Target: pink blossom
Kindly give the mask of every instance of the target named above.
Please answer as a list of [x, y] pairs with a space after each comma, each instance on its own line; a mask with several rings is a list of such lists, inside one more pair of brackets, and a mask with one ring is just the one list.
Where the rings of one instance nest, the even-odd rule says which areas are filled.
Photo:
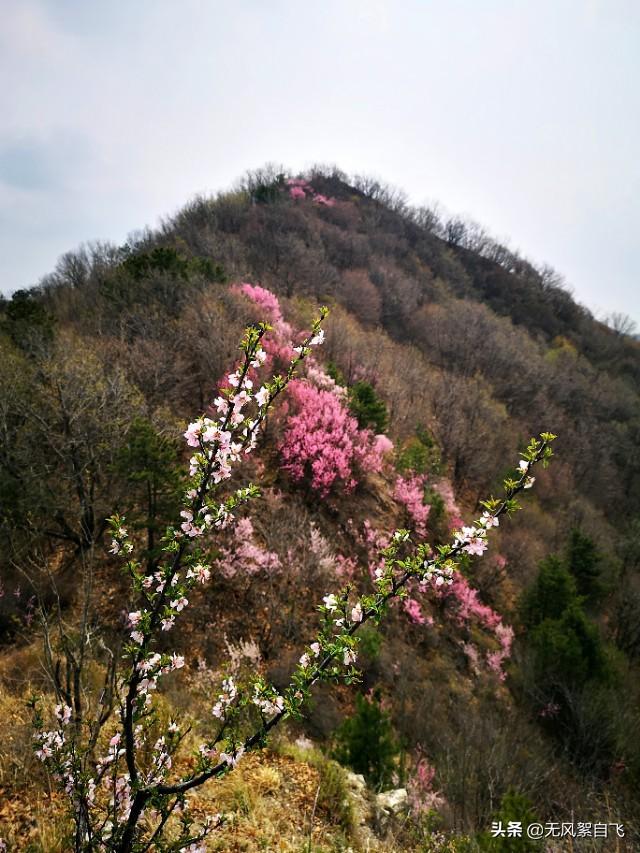
[[288, 417], [280, 447], [283, 468], [295, 482], [307, 480], [312, 489], [325, 498], [336, 485], [349, 494], [357, 484], [357, 476], [366, 471], [379, 471], [383, 462], [375, 447], [372, 434], [367, 430], [360, 430], [355, 419], [351, 417], [343, 403], [334, 394], [319, 389], [299, 380], [290, 383], [289, 390], [295, 413]]
[[357, 655], [355, 651], [351, 649], [346, 649], [343, 655], [343, 662], [345, 666], [349, 666], [357, 661]]
[[363, 609], [359, 601], [351, 611], [351, 618], [352, 622], [358, 623], [362, 621], [363, 615]]
[[499, 677], [501, 681], [504, 681], [506, 677], [506, 673], [502, 670], [502, 665], [504, 657], [501, 651], [487, 653], [487, 664], [490, 670], [496, 673]]
[[393, 451], [394, 445], [392, 441], [384, 434], [379, 434], [375, 436], [375, 447], [376, 451], [380, 456], [384, 456], [388, 454]]
[[296, 199], [302, 199], [306, 198], [306, 194], [304, 188], [300, 186], [292, 186], [289, 190], [290, 197], [295, 200]]
[[463, 548], [464, 551], [470, 555], [480, 556], [484, 553], [488, 546], [487, 542], [483, 538], [475, 536], [471, 538]]
[[268, 400], [270, 395], [268, 388], [266, 386], [262, 386], [258, 392], [256, 393], [254, 398], [256, 402], [261, 408], [264, 407]]
[[216, 749], [205, 744], [203, 744], [199, 747], [199, 751], [202, 756], [210, 761], [213, 761], [217, 754]]
[[188, 428], [184, 434], [185, 439], [187, 440], [187, 444], [192, 447], [199, 447], [199, 438], [202, 424], [199, 422], [196, 422], [189, 424]]
[[282, 312], [277, 297], [270, 291], [258, 285], [253, 285], [246, 282], [240, 285], [238, 289], [246, 296], [257, 306], [259, 307], [270, 323], [275, 324], [283, 320]]
[[190, 579], [195, 578], [199, 583], [203, 584], [210, 579], [210, 571], [209, 567], [202, 564], [197, 564], [195, 567], [191, 567], [187, 570], [186, 577]]
[[457, 606], [456, 618], [461, 625], [473, 620], [493, 633], [499, 645], [499, 649], [486, 654], [486, 661], [489, 669], [497, 673], [503, 681], [505, 677], [503, 669], [504, 662], [510, 657], [514, 635], [513, 629], [503, 623], [501, 615], [488, 606], [481, 602], [477, 591], [471, 587], [464, 575], [456, 573], [450, 586], [441, 588], [440, 595], [446, 599], [451, 598], [456, 602]]
[[67, 725], [70, 721], [72, 713], [72, 708], [65, 704], [59, 704], [55, 706], [55, 712], [56, 716], [62, 725]]
[[329, 391], [344, 400], [347, 396], [347, 390], [342, 386], [338, 385], [332, 377], [327, 372], [322, 365], [317, 362], [312, 354], [306, 359], [306, 379], [313, 385], [322, 390]]
[[501, 554], [496, 554], [494, 557], [495, 565], [500, 569], [504, 569], [507, 563], [507, 559]]
[[427, 478], [423, 475], [406, 477], [399, 476], [396, 481], [394, 492], [394, 498], [404, 506], [411, 520], [416, 533], [419, 537], [424, 538], [427, 533], [426, 523], [430, 510], [430, 506], [424, 503], [424, 485]]
[[331, 593], [323, 597], [324, 606], [329, 610], [332, 614], [337, 608], [338, 603], [335, 594]]
[[422, 612], [421, 606], [417, 600], [412, 598], [408, 598], [403, 600], [403, 607], [411, 622], [420, 625], [425, 624], [427, 620], [425, 618]]
[[338, 578], [345, 580], [349, 580], [353, 578], [357, 572], [358, 568], [357, 562], [354, 558], [345, 556], [339, 553], [335, 555], [335, 572]]
[[330, 207], [335, 204], [335, 200], [332, 198], [328, 198], [321, 194], [316, 194], [313, 196], [313, 200], [315, 203]]
[[480, 601], [477, 591], [471, 587], [465, 576], [458, 572], [454, 577], [452, 584], [446, 588], [445, 596], [454, 598], [458, 605], [457, 618], [461, 624], [474, 618], [485, 627], [494, 630], [501, 621], [501, 616], [490, 607]]
[[485, 511], [482, 515], [480, 522], [484, 527], [488, 529], [492, 527], [498, 527], [500, 523], [499, 518], [495, 515], [488, 513], [490, 512]]
[[419, 748], [414, 771], [407, 783], [407, 789], [408, 799], [411, 811], [416, 816], [431, 811], [435, 811], [441, 808], [445, 804], [445, 800], [441, 793], [434, 790], [435, 769]]
[[237, 522], [229, 545], [220, 549], [220, 555], [217, 562], [221, 572], [227, 578], [233, 577], [240, 569], [247, 574], [255, 574], [259, 572], [275, 572], [281, 568], [281, 562], [277, 553], [268, 550], [257, 543], [252, 522], [249, 518], [243, 518]]
[[225, 762], [229, 767], [235, 767], [241, 758], [245, 751], [243, 746], [240, 746], [233, 754], [221, 752], [220, 757], [221, 761]]
[[462, 515], [461, 511], [455, 499], [453, 487], [450, 481], [443, 478], [432, 483], [433, 489], [443, 500], [448, 518], [450, 530], [457, 530], [463, 525]]
[[[280, 362], [288, 365], [293, 355], [293, 351], [290, 342], [293, 335], [292, 328], [284, 319], [278, 298], [270, 291], [258, 285], [253, 285], [246, 282], [238, 286], [237, 290], [253, 302], [260, 314], [261, 319], [266, 319], [274, 329], [262, 339], [264, 349], [257, 352], [255, 361], [262, 365], [268, 358], [275, 362]], [[251, 367], [258, 367], [256, 363]]]
[[264, 364], [267, 358], [267, 353], [262, 349], [258, 349], [255, 353], [254, 361], [250, 363], [252, 367], [256, 368], [259, 366]]
[[500, 643], [502, 652], [504, 653], [505, 657], [510, 657], [511, 649], [514, 637], [514, 632], [512, 628], [500, 622], [495, 627], [495, 634]]

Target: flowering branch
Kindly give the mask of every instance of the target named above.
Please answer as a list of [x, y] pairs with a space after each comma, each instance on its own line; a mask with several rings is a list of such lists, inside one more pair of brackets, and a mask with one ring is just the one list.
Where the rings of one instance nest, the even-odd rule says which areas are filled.
[[[359, 678], [355, 667], [357, 633], [368, 620], [378, 624], [391, 600], [402, 595], [411, 580], [417, 580], [421, 585], [450, 583], [463, 555], [482, 555], [488, 546], [488, 530], [498, 526], [502, 515], [511, 514], [521, 508], [516, 499], [519, 493], [532, 487], [535, 479], [531, 474], [533, 467], [540, 462], [546, 467], [552, 455], [551, 443], [556, 436], [544, 432], [539, 439], [532, 439], [519, 464], [517, 478], [507, 478], [504, 482], [505, 493], [502, 498], [483, 501], [484, 512], [473, 524], [455, 533], [453, 543], [438, 547], [436, 556], [429, 556], [429, 545], [418, 543], [410, 555], [404, 558], [399, 557], [401, 547], [410, 541], [408, 530], [397, 530], [392, 537], [391, 544], [380, 553], [384, 559], [383, 567], [376, 570], [375, 594], [363, 596], [354, 603], [349, 602], [349, 587], [336, 594], [327, 594], [318, 608], [324, 618], [324, 625], [317, 637], [304, 652], [284, 696], [272, 695], [267, 704], [273, 716], [263, 720], [262, 726], [239, 746], [234, 755], [234, 765], [244, 752], [263, 744], [267, 733], [287, 716], [298, 717], [313, 685], [322, 680], [344, 680], [347, 684]], [[228, 770], [229, 760], [225, 755], [222, 761], [179, 783], [159, 787], [163, 794], [183, 793]]]

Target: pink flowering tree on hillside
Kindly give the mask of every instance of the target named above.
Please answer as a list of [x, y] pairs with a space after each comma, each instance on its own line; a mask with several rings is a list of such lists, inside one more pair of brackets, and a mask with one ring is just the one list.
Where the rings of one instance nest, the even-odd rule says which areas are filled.
[[342, 401], [332, 392], [319, 389], [307, 383], [293, 381], [289, 393], [293, 414], [288, 418], [280, 446], [282, 468], [297, 482], [307, 481], [312, 489], [325, 499], [338, 484], [347, 494], [356, 487], [359, 474], [381, 470], [383, 458], [377, 449], [375, 438], [371, 432], [359, 428], [356, 419], [351, 416]]
[[309, 182], [303, 178], [291, 178], [286, 181], [290, 198], [294, 200], [299, 200], [310, 199], [317, 204], [322, 206], [331, 207], [335, 204], [335, 200], [327, 197], [322, 194], [316, 192]]
[[[37, 728], [37, 754], [65, 790], [75, 825], [73, 848], [77, 851], [205, 851], [205, 840], [225, 819], [218, 814], [203, 821], [193, 818], [188, 807], [189, 792], [232, 771], [246, 751], [263, 746], [270, 731], [284, 719], [300, 717], [314, 685], [322, 681], [351, 683], [358, 678], [357, 662], [358, 632], [366, 622], [379, 623], [393, 600], [405, 598], [408, 585], [452, 585], [461, 559], [482, 553], [499, 518], [520, 508], [516, 497], [533, 483], [532, 469], [551, 458], [551, 433], [530, 441], [516, 472], [505, 480], [503, 497], [486, 499], [481, 516], [455, 533], [452, 541], [433, 552], [424, 542], [413, 543], [407, 530], [396, 530], [380, 553], [369, 592], [357, 596], [350, 586], [326, 594], [319, 605], [320, 627], [304, 649], [285, 689], [280, 692], [257, 672], [240, 681], [229, 674], [211, 703], [210, 723], [190, 761], [184, 762], [185, 740], [190, 728], [182, 719], [165, 719], [155, 698], [162, 678], [185, 667], [183, 658], [160, 641], [171, 637], [192, 599], [215, 571], [225, 571], [208, 559], [208, 550], [219, 531], [236, 524], [236, 535], [245, 538], [246, 571], [258, 571], [275, 556], [261, 551], [254, 540], [252, 527], [236, 517], [260, 492], [253, 483], [231, 490], [225, 486], [242, 458], [255, 449], [269, 409], [288, 386], [293, 386], [300, 365], [322, 341], [324, 311], [301, 342], [292, 342], [293, 357], [286, 370], [260, 382], [268, 351], [262, 346], [269, 329], [263, 323], [249, 328], [242, 342], [242, 358], [213, 404], [217, 417], [201, 416], [188, 426], [184, 436], [192, 454], [189, 463], [190, 481], [179, 517], [163, 538], [163, 556], [153, 574], [147, 574], [121, 516], [111, 518], [112, 554], [121, 557], [130, 582], [131, 598], [126, 637], [121, 657], [115, 655], [104, 687], [96, 692], [94, 678], [87, 677], [79, 690], [52, 675], [57, 702], [51, 726], [45, 725], [45, 713], [34, 703]], [[321, 489], [330, 488], [325, 471], [312, 469]], [[348, 433], [351, 428], [336, 411], [335, 416]]]
[[[493, 638], [498, 648], [488, 652], [485, 659], [488, 668], [502, 680], [506, 677], [503, 666], [510, 656], [514, 635], [513, 629], [504, 623], [500, 614], [481, 601], [478, 593], [462, 573], [457, 573], [451, 585], [438, 591], [438, 596], [445, 602], [453, 606], [455, 620], [461, 626], [476, 624], [488, 632]], [[464, 643], [463, 648], [473, 668], [478, 671], [480, 661], [479, 650], [470, 643]]]
[[[369, 430], [360, 428], [347, 408], [347, 391], [336, 383], [311, 354], [306, 363], [306, 380], [294, 379], [288, 388], [287, 416], [279, 446], [282, 468], [294, 482], [305, 483], [323, 499], [339, 491], [351, 493], [361, 477], [368, 473], [381, 471], [384, 458], [393, 445], [385, 436], [376, 436]], [[267, 355], [266, 368], [291, 357], [295, 349], [290, 340], [296, 333], [284, 319], [279, 301], [275, 295], [263, 287], [244, 283], [238, 289], [269, 319], [272, 329], [263, 342]], [[415, 528], [419, 535], [424, 536], [424, 530]]]
[[266, 370], [273, 370], [280, 366], [285, 367], [294, 357], [293, 342], [294, 332], [290, 324], [285, 321], [279, 301], [275, 294], [263, 287], [245, 282], [239, 285], [236, 290], [252, 302], [258, 315], [268, 322], [270, 328], [263, 339], [263, 349], [266, 355], [264, 366]]
[[427, 521], [431, 507], [424, 502], [424, 492], [426, 479], [425, 475], [414, 475], [408, 477], [398, 476], [395, 486], [394, 495], [395, 499], [404, 506], [411, 522], [411, 526], [419, 537], [425, 538], [427, 534]]

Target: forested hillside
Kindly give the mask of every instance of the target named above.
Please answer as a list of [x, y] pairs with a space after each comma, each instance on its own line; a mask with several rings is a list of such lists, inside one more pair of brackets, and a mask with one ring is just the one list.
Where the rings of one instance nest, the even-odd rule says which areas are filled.
[[[51, 678], [96, 693], [129, 634], [133, 604], [106, 518], [122, 514], [147, 578], [159, 570], [165, 527], [179, 521], [190, 457], [187, 424], [216, 408], [247, 324], [267, 322], [263, 351], [269, 376], [286, 367], [321, 306], [329, 307], [324, 344], [314, 350], [270, 411], [254, 454], [241, 461], [229, 484], [260, 483], [262, 495], [235, 524], [206, 538], [212, 577], [192, 598], [169, 645], [185, 663], [158, 688], [164, 715], [188, 719], [193, 738], [205, 723], [225, 676], [259, 672], [281, 691], [315, 632], [322, 597], [348, 584], [360, 594], [370, 589], [393, 530], [402, 527], [434, 549], [482, 511], [480, 500], [499, 493], [530, 436], [554, 432], [554, 460], [522, 498], [523, 510], [493, 529], [491, 549], [463, 562], [451, 584], [413, 584], [377, 626], [364, 625], [360, 647], [361, 683], [318, 686], [302, 720], [285, 720], [266, 751], [251, 756], [194, 806], [228, 813], [228, 822], [207, 841], [211, 850], [542, 850], [540, 843], [490, 838], [492, 820], [624, 823], [626, 838], [548, 840], [550, 850], [638, 849], [640, 765], [640, 342], [600, 322], [574, 301], [553, 269], [534, 266], [464, 220], [410, 207], [401, 194], [370, 180], [319, 167], [299, 177], [268, 167], [245, 177], [234, 191], [195, 199], [155, 230], [133, 235], [126, 246], [92, 245], [67, 254], [41, 283], [0, 303], [1, 705], [9, 733], [0, 744], [0, 834], [14, 850], [67, 850], [69, 829], [45, 766], [35, 757], [29, 700], [37, 696], [45, 717], [54, 703]], [[395, 814], [386, 813], [374, 796], [391, 789], [407, 792]], [[349, 771], [364, 775], [366, 786], [356, 791]]]

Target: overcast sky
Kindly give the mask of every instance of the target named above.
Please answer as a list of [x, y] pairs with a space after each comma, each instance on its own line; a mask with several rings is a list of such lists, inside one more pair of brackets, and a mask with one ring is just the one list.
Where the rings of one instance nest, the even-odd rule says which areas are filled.
[[347, 172], [373, 174], [405, 190], [414, 203], [438, 200], [451, 212], [468, 214], [536, 262], [548, 262], [564, 275], [578, 299], [600, 316], [617, 310], [640, 320], [637, 249], [640, 221], [640, 2], [627, 0], [255, 0], [0, 0], [0, 290], [7, 292], [36, 283], [62, 253], [88, 240], [123, 241], [127, 234], [178, 210], [193, 194], [225, 189], [247, 169], [275, 160], [297, 170], [316, 162], [334, 162]]

